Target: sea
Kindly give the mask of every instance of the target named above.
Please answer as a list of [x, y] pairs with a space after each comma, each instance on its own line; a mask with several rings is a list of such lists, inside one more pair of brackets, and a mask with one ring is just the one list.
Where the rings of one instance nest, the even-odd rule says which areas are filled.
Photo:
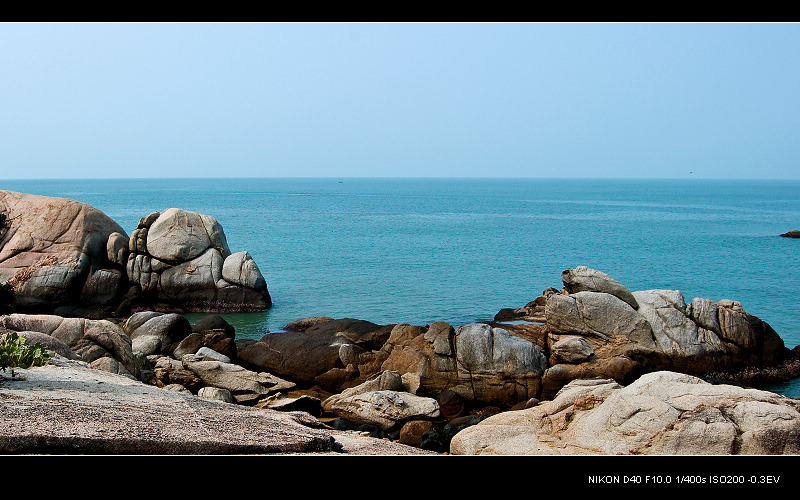
[[[738, 300], [746, 311], [771, 324], [790, 348], [800, 344], [798, 261], [800, 257], [800, 240], [779, 236], [800, 226], [800, 181], [763, 180], [652, 179], [418, 178], [328, 178], [66, 179], [0, 181], [0, 189], [74, 199], [96, 207], [118, 222], [130, 236], [141, 217], [173, 207], [209, 214], [221, 223], [231, 251], [249, 251], [266, 279], [274, 307], [265, 312], [222, 315], [236, 328], [237, 338], [258, 338], [279, 331], [292, 320], [313, 316], [362, 319], [379, 324], [447, 322], [455, 326], [492, 319], [500, 309], [523, 307], [549, 287], [562, 288], [561, 271], [581, 265], [604, 271], [632, 291], [655, 289], [681, 290], [687, 302], [696, 297]], [[791, 397], [800, 397], [800, 379], [766, 388]], [[202, 316], [188, 315], [193, 323]]]

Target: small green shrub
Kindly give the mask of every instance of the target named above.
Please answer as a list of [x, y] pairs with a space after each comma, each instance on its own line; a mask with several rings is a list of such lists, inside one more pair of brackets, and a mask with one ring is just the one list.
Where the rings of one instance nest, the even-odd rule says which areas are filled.
[[26, 345], [25, 338], [20, 336], [15, 332], [9, 332], [0, 336], [0, 369], [6, 372], [6, 368], [11, 368], [11, 374], [14, 378], [14, 367], [27, 368], [34, 366], [42, 366], [48, 364], [53, 356], [52, 352], [47, 351], [45, 347], [40, 343], [36, 343], [33, 345]]

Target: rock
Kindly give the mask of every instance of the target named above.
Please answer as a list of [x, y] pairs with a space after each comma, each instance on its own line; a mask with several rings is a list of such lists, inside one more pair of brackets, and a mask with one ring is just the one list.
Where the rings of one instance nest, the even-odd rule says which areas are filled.
[[421, 447], [425, 433], [435, 430], [434, 424], [429, 420], [412, 420], [404, 424], [400, 430], [399, 442], [410, 446]]
[[529, 341], [514, 336], [504, 329], [482, 324], [470, 324], [457, 328], [455, 334], [455, 356], [460, 380], [470, 380], [473, 393], [470, 398], [486, 402], [497, 402], [506, 403], [515, 402], [521, 398], [526, 399], [538, 393], [540, 385], [540, 378], [546, 368], [547, 362], [545, 355]]
[[132, 340], [132, 348], [133, 352], [147, 356], [155, 354], [161, 353], [163, 349], [162, 339], [155, 335], [141, 335]]
[[579, 266], [573, 269], [568, 269], [562, 272], [562, 280], [566, 290], [571, 294], [584, 291], [607, 293], [617, 297], [635, 309], [638, 307], [637, 301], [628, 289], [612, 278], [608, 274], [583, 266]]
[[149, 225], [146, 237], [146, 243], [147, 253], [157, 259], [167, 262], [185, 262], [194, 259], [212, 248], [217, 250], [223, 258], [231, 254], [222, 228], [216, 220], [210, 216], [176, 208], [170, 208], [159, 214]]
[[800, 238], [800, 230], [791, 230], [786, 233], [781, 234], [780, 236], [784, 237], [795, 238]]
[[100, 357], [89, 364], [93, 367], [97, 369], [134, 379], [136, 378], [121, 364], [115, 359], [108, 356]]
[[266, 287], [266, 283], [257, 265], [248, 252], [244, 251], [231, 254], [225, 258], [222, 268], [222, 278], [226, 281], [233, 284], [253, 289], [260, 289]]
[[585, 339], [579, 336], [564, 336], [554, 343], [551, 348], [551, 352], [556, 361], [552, 365], [558, 362], [569, 363], [579, 363], [587, 360], [594, 355], [594, 351]]
[[345, 388], [357, 385], [376, 373], [380, 368], [380, 363], [376, 361], [378, 355], [369, 350], [375, 347], [380, 348], [391, 330], [391, 326], [384, 326], [360, 320], [344, 319], [320, 323], [303, 331], [277, 332], [266, 335], [257, 342], [238, 348], [239, 359], [246, 365], [301, 383], [315, 383], [331, 392], [340, 392]]
[[248, 252], [231, 253], [222, 227], [212, 216], [170, 207], [163, 212], [155, 212], [141, 219], [137, 227], [131, 234], [128, 246], [129, 252], [126, 268], [127, 278], [139, 292], [135, 298], [141, 308], [163, 311], [193, 312], [216, 311], [240, 312], [265, 310], [271, 306], [271, 299], [263, 276]]
[[215, 351], [207, 347], [202, 347], [195, 353], [195, 357], [200, 359], [207, 360], [218, 361], [224, 363], [229, 363], [231, 362], [230, 358]]
[[271, 411], [211, 401], [170, 390], [165, 390], [76, 363], [59, 364], [20, 370], [21, 380], [0, 384], [0, 414], [4, 417], [0, 430], [0, 452], [7, 454], [187, 455], [304, 454], [361, 455], [432, 455], [431, 452], [354, 433], [329, 429], [307, 413]]
[[694, 370], [698, 373], [712, 371], [715, 366], [714, 359], [725, 354], [725, 349], [720, 339], [716, 333], [698, 326], [687, 313], [687, 307], [682, 294], [678, 291], [662, 290], [633, 292], [640, 305], [639, 312], [650, 325], [658, 350], [663, 358], [660, 362], [663, 369], [670, 369], [679, 371]]
[[106, 246], [107, 256], [108, 260], [122, 267], [126, 266], [129, 253], [129, 238], [126, 234], [119, 232], [114, 232], [109, 235]]
[[218, 314], [209, 314], [199, 321], [199, 322], [192, 326], [192, 332], [219, 331], [223, 331], [226, 336], [233, 338], [235, 335], [235, 328], [226, 321], [223, 317]]
[[199, 389], [197, 395], [198, 397], [206, 399], [222, 401], [228, 403], [237, 403], [229, 390], [213, 387], [203, 387]]
[[624, 388], [609, 380], [574, 381], [564, 387], [554, 399], [529, 409], [498, 414], [460, 432], [452, 439], [450, 453], [455, 454], [476, 454], [619, 455], [648, 454], [661, 455], [800, 454], [800, 402], [768, 392], [727, 385], [712, 385], [692, 376], [673, 372], [655, 372], [644, 375], [635, 382]]
[[[25, 344], [30, 346], [38, 343], [43, 345], [48, 350], [68, 359], [74, 360], [78, 360], [81, 358], [63, 342], [56, 338], [44, 333], [32, 331], [18, 331], [17, 334], [25, 339]], [[3, 332], [0, 332], [1, 337]]]
[[315, 316], [317, 317], [312, 317], [300, 319], [291, 322], [284, 327], [284, 331], [302, 332], [313, 326], [334, 320], [334, 318], [325, 316]]
[[323, 409], [358, 425], [372, 424], [384, 430], [395, 427], [398, 423], [413, 419], [436, 418], [440, 416], [438, 404], [435, 399], [423, 397], [399, 390], [402, 386], [401, 375], [396, 372], [383, 372], [376, 378], [332, 396], [323, 401]]
[[157, 386], [162, 387], [166, 387], [174, 385], [179, 385], [184, 388], [193, 393], [197, 393], [204, 383], [202, 379], [192, 371], [185, 368], [181, 361], [165, 356], [161, 356], [154, 364], [154, 376]]
[[191, 394], [191, 391], [190, 391], [185, 387], [179, 384], [175, 383], [174, 383], [163, 387], [163, 389], [171, 391], [179, 392], [187, 394]]
[[0, 282], [10, 282], [15, 288], [17, 311], [51, 313], [56, 307], [68, 305], [104, 305], [127, 289], [120, 273], [124, 269], [109, 255], [109, 249], [118, 250], [118, 238], [126, 234], [119, 225], [100, 211], [86, 204], [67, 199], [4, 191], [0, 191], [0, 210], [6, 217], [7, 224], [0, 236]]
[[[145, 370], [149, 365], [144, 357], [134, 353], [131, 340], [119, 326], [107, 320], [93, 320], [81, 318], [65, 318], [57, 315], [16, 313], [0, 317], [0, 328], [21, 332], [31, 331], [47, 335], [64, 345], [84, 361], [90, 363], [105, 357], [112, 358], [121, 364], [127, 372], [141, 381]], [[103, 364], [110, 367], [117, 373], [118, 368]]]
[[195, 355], [185, 355], [181, 358], [181, 362], [185, 368], [195, 373], [206, 385], [229, 390], [237, 402], [241, 404], [254, 404], [259, 400], [268, 395], [293, 388], [295, 384], [265, 372], [253, 372], [235, 364], [212, 360], [208, 360], [201, 356]]
[[161, 344], [161, 352], [165, 354], [172, 353], [179, 343], [191, 334], [192, 326], [184, 316], [174, 313], [162, 313], [154, 311], [144, 311], [135, 313], [128, 318], [123, 325], [123, 330], [133, 341], [142, 336], [158, 337]]
[[319, 418], [322, 414], [321, 400], [318, 398], [307, 395], [302, 395], [295, 397], [290, 397], [281, 393], [277, 393], [266, 397], [257, 402], [253, 407], [260, 408], [266, 408], [278, 411], [300, 411], [308, 413]]
[[190, 354], [195, 354], [204, 344], [204, 336], [199, 333], [192, 333], [180, 341], [172, 353], [172, 354], [176, 359], [180, 359], [183, 355]]

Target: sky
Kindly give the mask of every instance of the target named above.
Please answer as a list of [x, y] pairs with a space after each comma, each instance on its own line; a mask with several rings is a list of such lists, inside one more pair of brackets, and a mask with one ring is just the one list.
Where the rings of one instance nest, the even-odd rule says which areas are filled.
[[249, 177], [492, 177], [800, 179], [800, 23], [759, 23], [1, 23], [0, 28], [0, 179], [67, 178]]

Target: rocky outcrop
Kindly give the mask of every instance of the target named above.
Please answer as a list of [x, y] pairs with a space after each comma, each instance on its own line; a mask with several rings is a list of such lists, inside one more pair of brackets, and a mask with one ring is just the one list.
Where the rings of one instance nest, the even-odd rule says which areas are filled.
[[[111, 322], [77, 323], [62, 317], [41, 315], [13, 315], [2, 317], [0, 327], [52, 336], [54, 348], [69, 348], [98, 368], [123, 374], [122, 367], [133, 366], [129, 375], [162, 388], [244, 406], [308, 412], [339, 428], [359, 428], [376, 436], [415, 443], [432, 450], [446, 451], [454, 435], [495, 414], [521, 410], [545, 430], [508, 430], [524, 437], [488, 448], [488, 452], [517, 453], [561, 453], [550, 448], [562, 446], [564, 453], [660, 453], [684, 434], [660, 435], [628, 449], [610, 451], [596, 443], [581, 449], [586, 436], [576, 439], [559, 431], [570, 426], [576, 415], [599, 406], [620, 388], [631, 385], [648, 373], [669, 371], [720, 379], [720, 374], [785, 367], [791, 353], [768, 324], [745, 312], [737, 301], [697, 299], [687, 302], [678, 290], [651, 290], [630, 292], [607, 275], [583, 267], [576, 272], [565, 271], [563, 289], [551, 288], [522, 308], [505, 310], [491, 322], [453, 326], [443, 321], [421, 326], [406, 324], [381, 325], [362, 320], [316, 316], [291, 322], [283, 332], [270, 333], [259, 340], [235, 340], [235, 330], [216, 313], [191, 326], [179, 313], [144, 311], [132, 314], [119, 326]], [[792, 438], [779, 426], [742, 433], [774, 433], [789, 444]], [[733, 450], [759, 449], [751, 441]], [[727, 416], [718, 399], [708, 403]], [[460, 452], [469, 453], [471, 444], [458, 444]], [[775, 452], [796, 453], [791, 446]], [[685, 424], [678, 421], [666, 424], [678, 428]], [[737, 429], [751, 429], [736, 420]], [[699, 424], [687, 421], [692, 429]]]
[[15, 288], [17, 309], [32, 312], [51, 312], [60, 307], [78, 308], [85, 313], [93, 307], [103, 307], [113, 303], [127, 290], [124, 265], [126, 256], [120, 242], [128, 239], [123, 229], [115, 222], [100, 211], [86, 204], [63, 198], [48, 197], [0, 190], [0, 211], [5, 217], [5, 226], [0, 229], [0, 282], [10, 282]]
[[272, 305], [266, 282], [258, 267], [247, 251], [231, 253], [223, 229], [215, 219], [207, 215], [170, 207], [162, 213], [156, 212], [142, 218], [130, 238], [126, 270], [129, 281], [137, 287], [136, 306], [160, 311], [216, 311], [220, 312], [264, 310]]
[[781, 234], [780, 236], [784, 237], [793, 238], [800, 238], [800, 230], [791, 230], [786, 233]]
[[[611, 289], [604, 284], [595, 288], [583, 286], [575, 293], [566, 283], [561, 293], [550, 292], [546, 296], [545, 319], [548, 348], [556, 357], [546, 371], [542, 381], [544, 395], [552, 395], [570, 380], [595, 377], [611, 378], [621, 383], [629, 383], [643, 373], [661, 370], [670, 370], [697, 375], [706, 375], [713, 372], [735, 371], [754, 366], [772, 366], [789, 358], [789, 353], [778, 334], [766, 323], [744, 311], [740, 303], [728, 300], [717, 301], [697, 298], [687, 303], [679, 290], [652, 290], [631, 292], [627, 300], [621, 300], [628, 295], [616, 286]], [[582, 351], [590, 355], [568, 359], [557, 355], [568, 337], [573, 343], [580, 339], [587, 345]], [[574, 275], [567, 270], [563, 276]], [[584, 268], [581, 274], [591, 273]]]
[[53, 315], [32, 315], [15, 313], [10, 315], [0, 316], [0, 328], [18, 332], [23, 336], [40, 340], [43, 335], [52, 338], [41, 342], [46, 345], [55, 344], [52, 350], [66, 356], [60, 346], [65, 346], [81, 360], [104, 370], [141, 380], [147, 377], [150, 366], [146, 358], [134, 352], [131, 339], [119, 326], [107, 320], [95, 320], [80, 318], [69, 318]]
[[181, 391], [163, 389], [88, 367], [85, 363], [56, 359], [51, 365], [19, 370], [20, 377], [0, 383], [0, 454], [172, 455], [273, 454], [309, 455], [314, 454], [341, 455], [432, 455], [429, 451], [367, 436], [362, 433], [335, 430], [305, 412], [260, 409], [208, 399]]
[[4, 217], [0, 233], [0, 283], [8, 282], [14, 287], [16, 311], [100, 318], [114, 315], [127, 316], [131, 310], [192, 311], [245, 311], [264, 310], [272, 305], [265, 278], [247, 250], [231, 253], [222, 227], [214, 218], [203, 214], [172, 208], [143, 217], [130, 236], [114, 221], [97, 209], [73, 200], [5, 191], [0, 191], [0, 212]]
[[450, 452], [454, 454], [576, 455], [756, 455], [800, 453], [800, 402], [768, 392], [728, 385], [713, 385], [693, 376], [671, 372], [654, 372], [643, 376], [625, 388], [610, 379], [577, 380], [569, 383], [551, 400], [528, 409], [506, 412], [490, 417], [458, 433], [451, 441]]

